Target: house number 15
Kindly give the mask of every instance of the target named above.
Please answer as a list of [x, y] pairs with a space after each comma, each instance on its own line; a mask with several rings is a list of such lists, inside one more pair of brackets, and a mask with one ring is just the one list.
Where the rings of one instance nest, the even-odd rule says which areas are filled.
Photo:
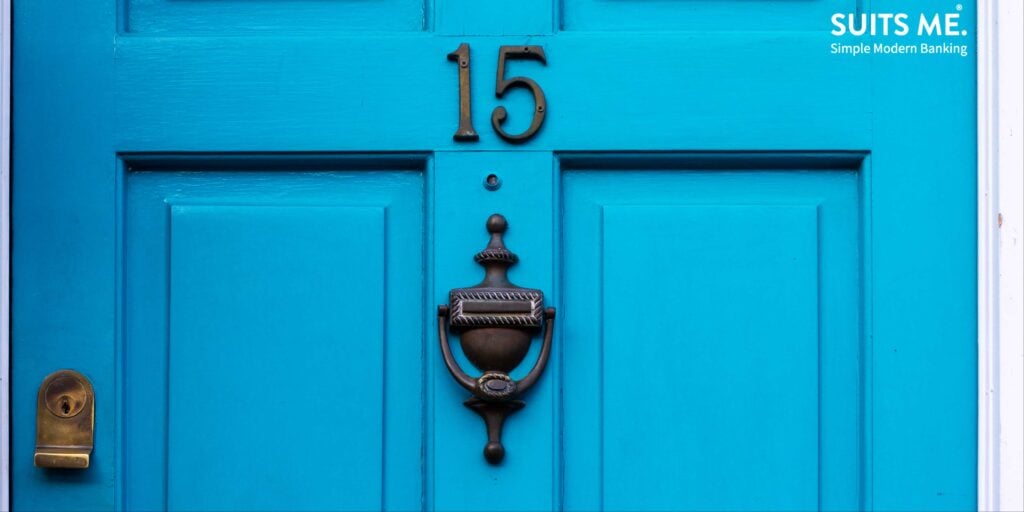
[[[527, 130], [519, 134], [509, 134], [501, 128], [508, 116], [506, 107], [498, 106], [492, 111], [491, 118], [492, 129], [503, 139], [511, 143], [522, 143], [535, 135], [543, 123], [546, 113], [546, 101], [544, 93], [540, 86], [530, 78], [521, 76], [505, 78], [506, 60], [537, 60], [546, 66], [546, 56], [541, 46], [529, 45], [525, 46], [500, 46], [499, 51], [495, 93], [500, 99], [508, 89], [515, 87], [529, 88], [534, 97], [535, 107], [531, 123]], [[457, 141], [477, 141], [479, 137], [472, 124], [470, 81], [470, 46], [463, 42], [454, 52], [448, 54], [448, 60], [457, 62], [459, 74], [459, 126], [453, 137]]]

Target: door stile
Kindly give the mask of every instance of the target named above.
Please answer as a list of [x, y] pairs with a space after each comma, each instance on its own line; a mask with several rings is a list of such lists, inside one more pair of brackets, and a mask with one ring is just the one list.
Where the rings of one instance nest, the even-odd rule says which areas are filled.
[[[976, 83], [959, 79], [973, 75], [977, 58], [973, 53], [966, 57], [905, 60], [872, 56], [871, 89], [873, 118], [871, 156], [871, 347], [872, 384], [870, 439], [873, 463], [869, 505], [877, 509], [926, 510], [972, 508], [976, 506], [977, 370], [977, 241], [976, 122], [976, 105], [972, 102], [943, 100], [974, 95]], [[975, 6], [965, 3], [960, 18], [961, 27], [975, 27]], [[919, 5], [923, 10], [949, 8], [947, 3], [932, 1]], [[920, 88], [928, 88], [929, 94], [919, 94]]]
[[[555, 434], [552, 450], [554, 488], [551, 501], [555, 504], [553, 510], [561, 511], [565, 510], [565, 488], [564, 471], [566, 462], [563, 444], [564, 438], [564, 418], [563, 389], [565, 385], [564, 369], [563, 330], [557, 330], [554, 334], [554, 347], [552, 351], [551, 372], [556, 388], [552, 413], [552, 423]], [[564, 277], [562, 255], [564, 251], [562, 193], [562, 167], [560, 155], [556, 151], [551, 157], [551, 205], [553, 214], [552, 233], [553, 246], [551, 255], [553, 278], [551, 290], [551, 302], [557, 307], [559, 312], [565, 311], [562, 301], [562, 291], [564, 284]], [[554, 2], [556, 5], [555, 20], [558, 15], [557, 8], [558, 2]]]
[[[115, 361], [117, 328], [114, 253], [116, 245], [115, 223], [114, 100], [114, 45], [116, 1], [88, 0], [54, 9], [45, 2], [18, 2], [14, 24], [12, 90], [18, 91], [12, 111], [18, 134], [13, 142], [12, 219], [21, 227], [12, 231], [12, 382], [12, 444], [11, 465], [13, 509], [113, 510], [118, 507], [116, 488], [118, 429], [113, 404], [116, 400]], [[53, 476], [32, 467], [35, 432], [35, 387], [49, 371], [73, 365], [85, 368], [99, 398], [92, 466], [87, 472]], [[62, 482], [61, 492], [53, 492], [54, 479]], [[74, 257], [61, 257], [61, 253], [73, 252]]]
[[860, 165], [858, 181], [858, 200], [860, 208], [859, 241], [861, 245], [859, 301], [860, 309], [860, 344], [858, 356], [859, 371], [858, 424], [859, 433], [858, 440], [860, 465], [858, 469], [859, 480], [858, 484], [859, 508], [863, 510], [872, 510], [873, 450], [872, 420], [873, 416], [873, 374], [874, 370], [873, 357], [873, 307], [872, 240], [872, 168], [871, 153], [866, 153]]
[[[509, 221], [504, 243], [520, 260], [510, 269], [509, 278], [515, 284], [543, 290], [547, 307], [557, 306], [556, 297], [552, 295], [555, 214], [549, 201], [552, 193], [551, 152], [440, 152], [435, 154], [433, 188], [434, 205], [433, 218], [434, 261], [431, 305], [446, 304], [449, 289], [476, 284], [483, 278], [483, 269], [473, 261], [473, 256], [485, 246], [489, 237], [484, 223], [493, 212], [503, 214]], [[509, 417], [504, 427], [505, 460], [499, 465], [489, 465], [481, 455], [487, 437], [482, 420], [461, 404], [470, 396], [452, 380], [442, 365], [435, 325], [428, 340], [428, 359], [431, 365], [430, 404], [433, 473], [428, 508], [442, 510], [553, 510], [558, 507], [555, 462], [557, 422], [552, 414], [556, 406], [557, 363], [551, 363], [537, 384], [523, 397], [527, 407]], [[519, 379], [533, 366], [541, 344], [536, 336], [527, 357], [511, 376]], [[452, 338], [452, 350], [466, 372], [476, 375]], [[488, 174], [496, 174], [502, 183], [494, 192], [484, 187]]]

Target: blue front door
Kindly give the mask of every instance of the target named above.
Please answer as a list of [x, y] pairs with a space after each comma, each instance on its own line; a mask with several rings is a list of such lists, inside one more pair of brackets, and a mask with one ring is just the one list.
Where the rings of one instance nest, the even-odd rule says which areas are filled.
[[[12, 488], [15, 510], [963, 510], [975, 507], [974, 3], [920, 2], [674, 0], [670, 1], [528, 0], [506, 5], [458, 0], [292, 1], [176, 0], [15, 0], [14, 36]], [[488, 242], [484, 222], [494, 212], [509, 219], [505, 242], [520, 258], [508, 276], [518, 285], [541, 289], [558, 314], [551, 363], [504, 428], [505, 459], [496, 466], [483, 460], [484, 428], [442, 363], [434, 313], [452, 288], [471, 286], [483, 277], [472, 256]], [[34, 468], [36, 392], [47, 373], [73, 367], [91, 379], [96, 395], [95, 445], [85, 471]], [[833, 35], [833, 13], [955, 14], [963, 34]], [[848, 54], [832, 47], [872, 43], [967, 45], [967, 54]], [[537, 339], [514, 377], [522, 376], [540, 351]]]

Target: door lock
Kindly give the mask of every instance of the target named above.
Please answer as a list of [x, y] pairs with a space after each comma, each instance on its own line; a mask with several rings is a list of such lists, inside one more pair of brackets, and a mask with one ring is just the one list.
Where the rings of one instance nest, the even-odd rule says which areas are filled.
[[73, 370], [59, 370], [46, 377], [40, 386], [37, 397], [36, 447], [34, 457], [34, 465], [38, 467], [53, 468], [70, 468], [83, 469], [88, 468], [94, 439], [94, 393], [90, 381], [82, 374]]

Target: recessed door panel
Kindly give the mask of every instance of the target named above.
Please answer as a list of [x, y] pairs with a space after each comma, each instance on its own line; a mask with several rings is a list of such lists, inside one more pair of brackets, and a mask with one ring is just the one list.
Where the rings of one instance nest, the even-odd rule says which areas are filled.
[[168, 36], [250, 35], [318, 33], [322, 34], [341, 31], [419, 31], [425, 29], [425, 0], [373, 0], [357, 1], [335, 0], [271, 0], [257, 1], [235, 0], [118, 0], [125, 12], [123, 31], [134, 34]]
[[[621, 161], [629, 170], [588, 170], [570, 161], [564, 177], [564, 347], [564, 425], [566, 458], [578, 462], [565, 468], [567, 507], [576, 510], [637, 508], [647, 510], [789, 510], [857, 508], [860, 502], [861, 361], [859, 232], [861, 175], [856, 161], [742, 161], [729, 162], [669, 161]], [[833, 163], [837, 168], [809, 170]]]
[[642, 502], [645, 508], [664, 510], [761, 509], [809, 510], [817, 505], [818, 468], [817, 453], [818, 436], [817, 213], [816, 205], [785, 205], [617, 206], [602, 207], [603, 259], [601, 301], [605, 320], [600, 337], [604, 361], [601, 384], [604, 389], [603, 414], [604, 506], [616, 511]]
[[315, 158], [237, 159], [141, 159], [127, 161], [125, 216], [125, 335], [126, 417], [127, 505], [129, 509], [218, 510], [235, 509], [354, 510], [419, 507], [421, 489], [422, 333], [421, 255], [422, 235], [422, 174], [416, 161], [381, 162]]
[[[168, 359], [168, 507], [177, 510], [288, 508], [303, 502], [303, 508], [364, 510], [380, 506], [383, 443], [384, 259], [384, 213], [381, 207], [174, 205], [170, 206], [170, 329]], [[329, 484], [338, 480], [352, 483], [350, 490]], [[229, 485], [224, 476], [235, 475]]]

